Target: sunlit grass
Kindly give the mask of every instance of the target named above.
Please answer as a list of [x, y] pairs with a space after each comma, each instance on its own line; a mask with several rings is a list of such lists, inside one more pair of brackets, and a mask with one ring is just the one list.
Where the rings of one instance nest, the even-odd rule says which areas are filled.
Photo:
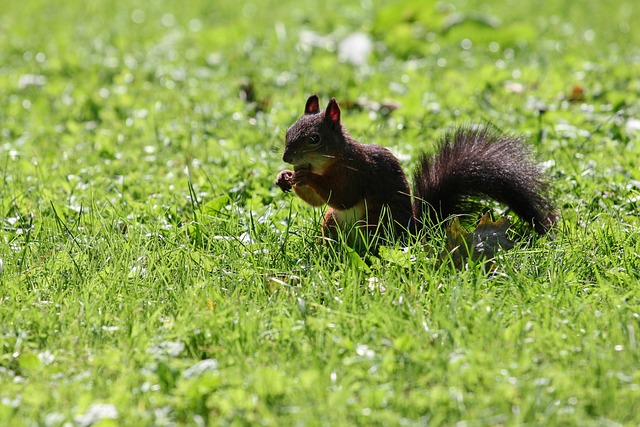
[[[2, 224], [0, 231], [0, 425], [238, 425], [410, 425], [439, 424], [630, 425], [640, 423], [640, 331], [638, 198], [640, 194], [640, 32], [633, 31], [640, 9], [633, 1], [536, 3], [467, 1], [431, 6], [418, 2], [325, 2], [320, 10], [317, 2], [66, 2], [64, 6], [31, 0], [5, 4], [0, 19], [0, 208]], [[487, 268], [481, 262], [459, 271], [437, 259], [445, 243], [440, 235], [423, 245], [385, 249], [365, 260], [338, 247], [316, 245], [320, 214], [272, 184], [280, 168], [284, 131], [301, 113], [308, 94], [337, 98], [344, 107], [343, 122], [357, 140], [387, 145], [409, 170], [447, 125], [490, 121], [528, 136], [554, 182], [555, 196], [563, 218], [553, 236], [522, 242]], [[355, 31], [369, 34], [374, 46], [365, 66], [338, 61], [339, 43]], [[377, 101], [400, 107], [394, 111], [374, 108]]]

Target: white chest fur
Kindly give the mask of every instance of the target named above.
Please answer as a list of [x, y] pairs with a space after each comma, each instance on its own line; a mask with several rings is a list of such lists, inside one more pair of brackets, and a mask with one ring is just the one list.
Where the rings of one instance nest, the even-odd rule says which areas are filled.
[[364, 201], [348, 209], [342, 210], [334, 209], [333, 216], [336, 222], [340, 228], [348, 231], [352, 227], [356, 225], [362, 225], [366, 223], [367, 215], [366, 203]]

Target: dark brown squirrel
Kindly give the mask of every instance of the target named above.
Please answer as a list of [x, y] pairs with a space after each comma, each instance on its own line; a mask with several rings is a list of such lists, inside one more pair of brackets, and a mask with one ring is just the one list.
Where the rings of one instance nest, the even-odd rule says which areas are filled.
[[[333, 97], [324, 111], [320, 111], [318, 96], [313, 95], [307, 100], [303, 116], [287, 130], [283, 161], [294, 166], [294, 170], [283, 170], [277, 175], [276, 184], [285, 192], [293, 189], [297, 195], [312, 206], [329, 205], [322, 224], [322, 233], [325, 238], [336, 239], [340, 230], [348, 232], [356, 227], [367, 235], [382, 231], [387, 235], [404, 236], [441, 223], [453, 215], [466, 213], [467, 200], [474, 196], [487, 196], [506, 205], [520, 217], [530, 223], [538, 233], [543, 234], [549, 231], [558, 218], [553, 204], [548, 197], [549, 185], [539, 167], [532, 161], [530, 151], [521, 137], [503, 134], [486, 126], [473, 126], [459, 127], [445, 133], [436, 154], [423, 156], [414, 174], [413, 201], [409, 184], [397, 158], [388, 150], [378, 145], [357, 143], [341, 125], [339, 105]], [[383, 219], [391, 219], [391, 227], [384, 228]]]

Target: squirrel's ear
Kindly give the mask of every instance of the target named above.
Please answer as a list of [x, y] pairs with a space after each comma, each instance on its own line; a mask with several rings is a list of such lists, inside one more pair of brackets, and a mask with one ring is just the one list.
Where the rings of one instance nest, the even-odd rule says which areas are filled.
[[329, 121], [332, 125], [340, 125], [340, 109], [336, 100], [333, 97], [328, 104], [325, 111], [325, 120]]
[[307, 100], [304, 112], [305, 115], [311, 114], [315, 114], [319, 113], [320, 109], [319, 104], [319, 100], [317, 96], [316, 95], [312, 95]]

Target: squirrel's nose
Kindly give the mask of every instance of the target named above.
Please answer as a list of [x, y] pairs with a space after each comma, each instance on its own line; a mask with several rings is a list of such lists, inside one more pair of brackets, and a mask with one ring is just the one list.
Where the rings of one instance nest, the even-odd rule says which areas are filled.
[[291, 154], [286, 151], [285, 151], [283, 155], [282, 160], [286, 163], [291, 163], [292, 160], [291, 155]]

